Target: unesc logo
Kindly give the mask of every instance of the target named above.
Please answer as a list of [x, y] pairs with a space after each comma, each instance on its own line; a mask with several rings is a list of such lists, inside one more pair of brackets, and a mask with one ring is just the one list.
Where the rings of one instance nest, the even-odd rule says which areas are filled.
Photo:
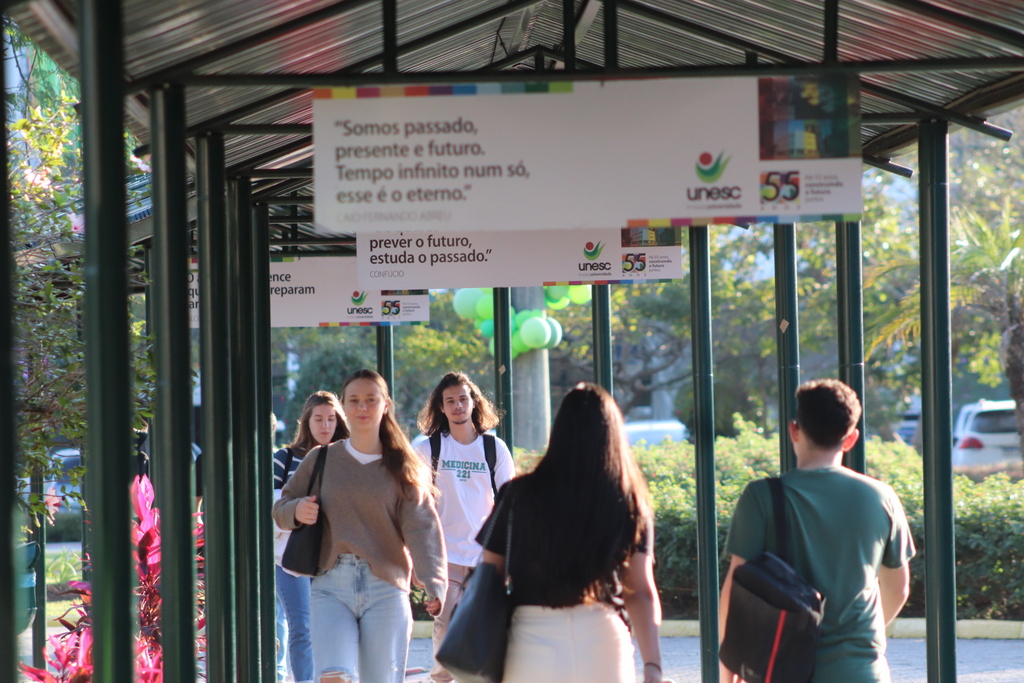
[[352, 293], [351, 300], [355, 306], [347, 309], [347, 313], [351, 315], [365, 315], [373, 313], [373, 307], [363, 307], [362, 305], [365, 301], [367, 297], [367, 291], [356, 291]]
[[708, 183], [714, 183], [721, 177], [732, 157], [724, 158], [724, 152], [720, 152], [716, 159], [708, 151], [701, 154], [695, 167], [698, 178], [703, 182]]
[[593, 271], [602, 271], [611, 270], [611, 263], [606, 261], [597, 262], [606, 245], [600, 242], [596, 244], [588, 241], [584, 246], [583, 253], [587, 261], [578, 263], [579, 270], [584, 272]]
[[587, 260], [593, 261], [600, 257], [605, 245], [599, 242], [595, 246], [593, 242], [587, 242], [584, 248], [584, 255]]
[[[724, 152], [720, 152], [716, 158], [709, 152], [703, 152], [695, 165], [696, 175], [701, 182], [708, 184], [717, 182], [723, 175], [732, 157], [725, 157]], [[687, 187], [687, 198], [692, 202], [705, 201], [736, 201], [741, 198], [742, 190], [739, 186], [714, 186], [710, 187]]]

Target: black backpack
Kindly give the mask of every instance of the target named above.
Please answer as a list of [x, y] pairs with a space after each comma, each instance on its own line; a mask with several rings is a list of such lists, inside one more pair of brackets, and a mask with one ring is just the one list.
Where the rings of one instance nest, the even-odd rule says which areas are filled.
[[[483, 434], [485, 459], [489, 469], [492, 492], [497, 496], [497, 489], [495, 477], [496, 457], [496, 451], [495, 436], [488, 434]], [[435, 478], [438, 468], [441, 444], [441, 433], [437, 432], [430, 437], [432, 470]]]
[[724, 636], [718, 657], [727, 668], [748, 683], [808, 683], [812, 678], [824, 607], [824, 598], [786, 562], [788, 537], [783, 486], [780, 478], [769, 478], [776, 532], [776, 554], [767, 551], [736, 568], [734, 572]]

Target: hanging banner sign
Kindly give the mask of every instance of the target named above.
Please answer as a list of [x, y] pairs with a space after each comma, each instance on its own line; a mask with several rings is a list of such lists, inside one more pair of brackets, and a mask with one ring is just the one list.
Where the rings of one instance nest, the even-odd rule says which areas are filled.
[[856, 221], [861, 212], [860, 94], [856, 77], [830, 75], [760, 78], [673, 79], [314, 89], [315, 215], [319, 230], [328, 233], [430, 232], [475, 233], [533, 230], [826, 220]]
[[682, 278], [681, 229], [672, 227], [608, 228], [587, 230], [478, 232], [433, 232], [357, 233], [357, 258], [360, 287], [392, 287], [413, 286], [419, 288], [496, 287], [584, 284], [608, 284], [664, 281]]
[[[429, 319], [429, 293], [425, 290], [365, 290], [358, 287], [354, 260], [324, 257], [302, 258], [271, 258], [269, 280], [272, 327], [390, 326], [428, 323]], [[193, 258], [189, 270], [190, 324], [192, 328], [199, 328], [199, 289], [198, 264]]]

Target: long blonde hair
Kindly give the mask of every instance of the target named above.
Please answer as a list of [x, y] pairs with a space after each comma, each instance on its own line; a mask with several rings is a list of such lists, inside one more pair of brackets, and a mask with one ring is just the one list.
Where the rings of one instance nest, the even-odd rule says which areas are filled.
[[437, 492], [431, 481], [430, 470], [413, 448], [407, 437], [394, 417], [394, 405], [383, 377], [373, 370], [361, 369], [348, 376], [342, 386], [341, 395], [344, 400], [347, 387], [353, 382], [359, 380], [369, 380], [376, 383], [388, 406], [385, 410], [379, 428], [379, 437], [383, 446], [382, 461], [388, 471], [400, 485], [404, 495], [409, 500], [416, 500], [419, 492], [424, 491], [436, 497]]

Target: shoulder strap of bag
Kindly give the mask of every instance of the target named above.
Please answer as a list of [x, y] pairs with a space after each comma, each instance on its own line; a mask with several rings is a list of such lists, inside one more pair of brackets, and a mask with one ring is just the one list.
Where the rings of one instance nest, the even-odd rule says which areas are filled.
[[286, 453], [287, 453], [283, 472], [281, 488], [285, 485], [290, 477], [291, 471], [291, 466], [293, 459], [293, 451], [291, 447], [286, 447]]
[[773, 507], [773, 514], [776, 534], [776, 554], [783, 560], [788, 562], [788, 528], [785, 507], [784, 487], [780, 477], [770, 477], [768, 481], [771, 492]]
[[497, 495], [497, 489], [495, 476], [496, 462], [496, 447], [495, 436], [488, 434], [484, 434], [484, 449], [485, 457], [489, 470], [492, 491], [495, 496]]
[[319, 485], [317, 491], [318, 498], [319, 500], [322, 484], [322, 480], [328, 446], [323, 444], [319, 450], [316, 463], [308, 485], [307, 496], [311, 495], [313, 491], [314, 483], [319, 480]]
[[441, 445], [441, 432], [437, 432], [430, 436], [431, 457], [433, 478], [435, 481], [438, 468]]

